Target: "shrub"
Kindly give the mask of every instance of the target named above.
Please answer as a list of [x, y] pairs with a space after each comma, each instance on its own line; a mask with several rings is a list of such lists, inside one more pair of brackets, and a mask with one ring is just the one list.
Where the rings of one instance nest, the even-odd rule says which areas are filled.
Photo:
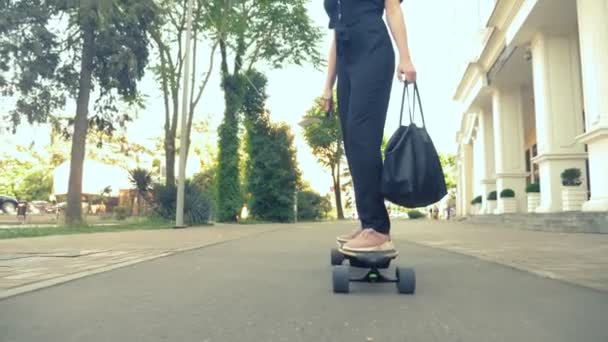
[[489, 193], [487, 197], [488, 200], [496, 200], [497, 198], [497, 192], [495, 191], [493, 191]]
[[117, 220], [125, 220], [128, 216], [129, 218], [130, 211], [128, 207], [122, 206], [118, 206], [113, 209], [113, 212]]
[[515, 192], [511, 189], [505, 189], [501, 191], [500, 196], [502, 198], [514, 198], [515, 196]]
[[418, 210], [414, 210], [416, 209], [412, 210], [409, 210], [407, 213], [409, 218], [412, 219], [417, 219], [424, 218], [425, 216], [423, 213]]
[[483, 203], [482, 202], [482, 197], [481, 195], [476, 197], [471, 201], [471, 203], [472, 205], [479, 204]]
[[530, 183], [526, 188], [526, 193], [540, 193], [540, 184], [538, 183]]
[[331, 210], [331, 206], [328, 199], [324, 197], [313, 191], [299, 191], [297, 200], [298, 218], [300, 220], [312, 220], [321, 219], [326, 217], [329, 210]]
[[561, 174], [562, 184], [565, 186], [578, 186], [582, 184], [581, 177], [581, 170], [577, 168], [571, 168], [564, 170]]
[[[211, 202], [208, 194], [203, 193], [195, 186], [190, 181], [186, 181], [185, 188], [184, 218], [184, 222], [190, 225], [203, 224], [208, 224], [211, 210]], [[177, 187], [173, 185], [169, 186], [161, 184], [156, 184], [153, 190], [155, 211], [163, 218], [169, 220], [174, 220], [176, 215], [176, 203]]]

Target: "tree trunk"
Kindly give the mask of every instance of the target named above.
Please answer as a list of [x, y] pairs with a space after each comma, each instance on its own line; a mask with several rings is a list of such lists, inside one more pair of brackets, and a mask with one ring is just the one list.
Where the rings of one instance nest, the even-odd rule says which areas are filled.
[[165, 182], [166, 186], [176, 185], [175, 176], [175, 157], [176, 153], [175, 142], [175, 136], [172, 136], [171, 131], [167, 130], [165, 133], [165, 164], [166, 180]]
[[340, 180], [340, 176], [339, 172], [336, 172], [337, 167], [339, 171], [339, 166], [334, 165], [332, 168], [332, 177], [334, 189], [335, 202], [336, 206], [337, 216], [339, 220], [343, 220], [344, 216], [342, 204], [341, 191]]
[[81, 6], [83, 18], [82, 26], [83, 38], [82, 56], [76, 114], [74, 122], [74, 129], [72, 142], [71, 155], [70, 172], [67, 198], [66, 219], [66, 224], [71, 225], [76, 225], [82, 223], [82, 206], [81, 201], [82, 190], [83, 168], [85, 153], [86, 139], [88, 127], [88, 108], [90, 96], [93, 58], [95, 54], [95, 47], [94, 36], [95, 22], [93, 16], [93, 7], [90, 1], [85, 0]]

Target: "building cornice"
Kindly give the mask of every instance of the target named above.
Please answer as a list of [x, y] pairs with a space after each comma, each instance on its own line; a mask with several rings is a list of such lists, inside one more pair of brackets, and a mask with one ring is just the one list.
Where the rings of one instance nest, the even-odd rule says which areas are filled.
[[583, 160], [587, 158], [588, 154], [583, 152], [584, 153], [547, 153], [541, 154], [531, 159], [532, 163], [539, 163], [547, 161], [558, 160]]

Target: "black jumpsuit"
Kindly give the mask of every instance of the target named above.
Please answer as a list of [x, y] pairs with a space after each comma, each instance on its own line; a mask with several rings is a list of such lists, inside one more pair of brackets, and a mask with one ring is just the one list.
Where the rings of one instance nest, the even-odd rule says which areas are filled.
[[371, 228], [381, 233], [388, 234], [390, 230], [390, 222], [383, 198], [380, 192], [380, 184], [382, 168], [381, 146], [395, 67], [395, 56], [390, 36], [382, 17], [385, 9], [384, 0], [324, 0], [325, 9], [330, 19], [329, 28], [335, 30], [337, 54], [337, 98], [346, 155], [354, 186], [358, 214], [363, 228]]

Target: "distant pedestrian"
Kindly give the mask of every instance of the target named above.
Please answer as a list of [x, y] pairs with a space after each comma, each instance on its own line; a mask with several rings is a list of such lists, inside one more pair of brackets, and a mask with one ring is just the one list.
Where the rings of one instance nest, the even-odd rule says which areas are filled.
[[18, 221], [22, 224], [24, 224], [26, 220], [27, 208], [27, 202], [22, 201], [18, 203], [17, 210], [17, 217]]

